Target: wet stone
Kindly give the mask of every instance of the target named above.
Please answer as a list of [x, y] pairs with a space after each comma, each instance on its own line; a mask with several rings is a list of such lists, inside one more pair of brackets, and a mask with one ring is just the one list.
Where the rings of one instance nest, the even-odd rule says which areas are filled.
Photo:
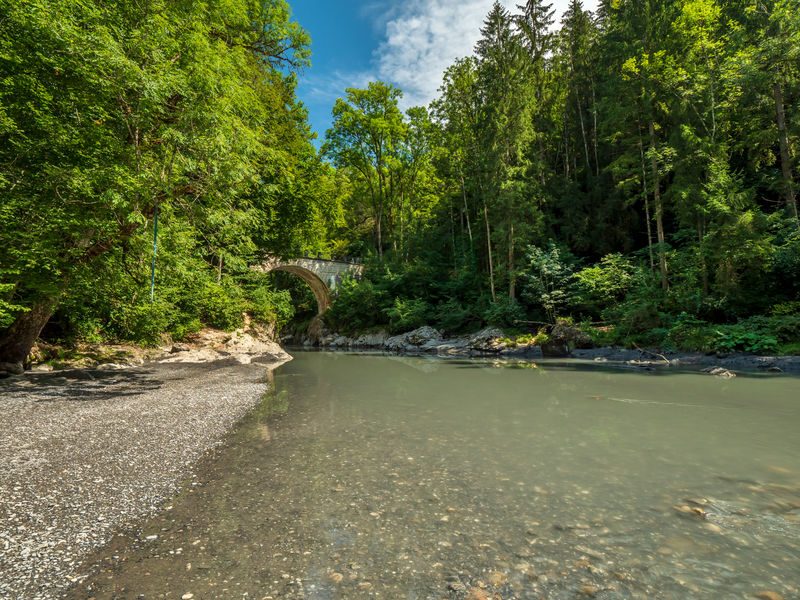
[[480, 588], [474, 587], [469, 590], [464, 600], [493, 600], [493, 596], [485, 590]]

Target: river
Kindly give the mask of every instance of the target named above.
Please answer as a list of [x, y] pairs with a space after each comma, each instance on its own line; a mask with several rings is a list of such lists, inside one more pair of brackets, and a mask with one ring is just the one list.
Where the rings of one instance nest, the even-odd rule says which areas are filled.
[[276, 372], [271, 391], [231, 435], [225, 447], [204, 462], [184, 493], [137, 535], [121, 536], [94, 558], [90, 577], [74, 591], [74, 597], [309, 599], [387, 598], [409, 600], [547, 598], [749, 598], [769, 592], [786, 599], [800, 596], [800, 379], [783, 376], [743, 376], [726, 380], [702, 374], [661, 371], [649, 373], [576, 365], [302, 352]]

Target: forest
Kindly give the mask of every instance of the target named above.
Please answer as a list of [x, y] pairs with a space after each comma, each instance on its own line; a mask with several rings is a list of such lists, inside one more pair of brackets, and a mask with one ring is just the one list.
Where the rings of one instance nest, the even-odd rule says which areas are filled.
[[120, 341], [148, 344], [189, 336], [205, 325], [229, 330], [242, 325], [245, 314], [281, 329], [300, 328], [314, 314], [313, 298], [300, 282], [248, 269], [261, 255], [361, 257], [368, 265], [363, 279], [344, 281], [324, 323], [342, 334], [381, 328], [400, 333], [428, 323], [448, 333], [470, 332], [488, 324], [534, 336], [545, 324], [565, 321], [580, 327], [597, 343], [717, 352], [800, 353], [800, 225], [797, 202], [800, 131], [800, 16], [795, 0], [602, 0], [595, 14], [574, 0], [558, 23], [546, 0], [529, 0], [511, 12], [496, 2], [486, 16], [474, 54], [459, 59], [445, 71], [439, 95], [430, 105], [402, 110], [402, 90], [385, 81], [350, 89], [332, 107], [333, 123], [318, 147], [295, 88], [310, 60], [310, 40], [284, 0], [158, 1], [124, 3], [0, 0], [0, 362], [24, 362], [38, 337], [62, 343]]

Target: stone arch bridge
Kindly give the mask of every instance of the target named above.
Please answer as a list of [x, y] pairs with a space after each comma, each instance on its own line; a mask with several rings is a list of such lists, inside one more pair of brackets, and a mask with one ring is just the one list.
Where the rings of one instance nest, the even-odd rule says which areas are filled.
[[261, 272], [282, 271], [288, 272], [298, 276], [308, 284], [316, 299], [318, 307], [318, 314], [322, 315], [331, 305], [331, 297], [337, 286], [346, 276], [358, 278], [363, 274], [363, 265], [354, 260], [333, 260], [318, 258], [299, 258], [283, 259], [272, 256], [265, 256], [261, 262], [252, 266], [253, 270]]

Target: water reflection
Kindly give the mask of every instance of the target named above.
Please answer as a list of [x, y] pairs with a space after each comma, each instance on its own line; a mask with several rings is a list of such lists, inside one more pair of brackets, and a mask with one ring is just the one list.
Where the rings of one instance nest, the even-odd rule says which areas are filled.
[[272, 388], [217, 459], [205, 467], [205, 483], [182, 495], [170, 512], [148, 524], [141, 536], [158, 533], [158, 541], [131, 545], [124, 540], [105, 554], [120, 553], [74, 597], [125, 597], [193, 594], [195, 598], [415, 598], [419, 599], [604, 598], [736, 598], [767, 591], [796, 598], [800, 581], [800, 385], [793, 378], [724, 380], [702, 375], [661, 375], [580, 370], [477, 361], [438, 361], [422, 358], [303, 353], [279, 370]]

